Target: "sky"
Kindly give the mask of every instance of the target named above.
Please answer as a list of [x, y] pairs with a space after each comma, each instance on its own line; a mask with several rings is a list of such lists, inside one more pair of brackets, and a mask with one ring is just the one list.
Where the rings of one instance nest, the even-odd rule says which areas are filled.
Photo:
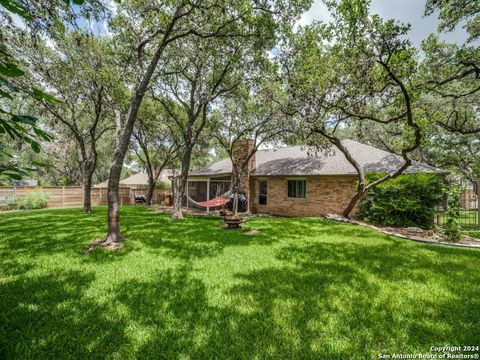
[[[436, 14], [424, 18], [424, 14], [425, 0], [373, 0], [371, 6], [371, 14], [378, 14], [385, 19], [395, 19], [405, 23], [411, 24], [411, 30], [408, 37], [412, 41], [413, 45], [418, 47], [423, 39], [427, 38], [430, 33], [437, 31], [437, 26], [439, 21]], [[327, 8], [323, 4], [321, 0], [315, 0], [310, 10], [304, 13], [300, 21], [300, 25], [305, 25], [310, 23], [314, 20], [320, 20], [326, 22], [330, 20]], [[442, 33], [441, 38], [449, 42], [454, 42], [463, 43], [468, 37], [466, 33], [461, 26], [457, 26], [454, 32]]]

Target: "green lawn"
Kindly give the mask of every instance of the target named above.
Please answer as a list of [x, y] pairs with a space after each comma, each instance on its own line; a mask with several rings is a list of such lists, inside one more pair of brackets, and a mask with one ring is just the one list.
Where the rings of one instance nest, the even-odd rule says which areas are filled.
[[95, 208], [92, 215], [83, 215], [80, 209], [31, 211], [0, 214], [0, 358], [227, 358], [283, 358], [368, 359], [383, 353], [428, 352], [431, 346], [452, 345], [480, 345], [480, 251], [427, 245], [390, 237], [362, 227], [333, 223], [318, 219], [296, 219], [266, 218], [249, 221], [249, 227], [260, 230], [257, 236], [244, 236], [241, 231], [220, 230], [218, 218], [191, 218], [176, 222], [142, 207], [126, 207], [121, 210], [123, 231], [128, 240], [117, 253], [99, 249], [87, 255], [81, 255], [81, 249], [105, 233], [106, 208]]

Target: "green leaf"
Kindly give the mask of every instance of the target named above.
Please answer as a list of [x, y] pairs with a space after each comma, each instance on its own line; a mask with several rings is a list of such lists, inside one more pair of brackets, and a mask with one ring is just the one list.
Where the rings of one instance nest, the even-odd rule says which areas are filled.
[[46, 168], [50, 168], [53, 166], [47, 163], [40, 162], [33, 160], [32, 161], [32, 165], [36, 165], [40, 167]]
[[15, 115], [11, 118], [15, 121], [27, 124], [34, 126], [38, 120], [39, 119], [35, 117], [30, 115]]
[[46, 141], [51, 141], [53, 138], [49, 133], [45, 132], [45, 131], [35, 127], [33, 129], [36, 135]]
[[3, 125], [4, 130], [5, 130], [12, 139], [21, 138], [22, 138], [22, 134], [20, 133], [7, 122], [2, 120], [0, 120], [0, 125]]
[[6, 175], [11, 178], [15, 180], [21, 180], [22, 178], [22, 177], [19, 173], [11, 171], [5, 171], [1, 173], [3, 174], [1, 175]]
[[41, 148], [40, 144], [35, 141], [31, 141], [31, 147], [34, 152], [39, 153], [41, 150]]
[[30, 13], [29, 13], [27, 8], [26, 8], [21, 4], [14, 0], [0, 0], [0, 5], [2, 6], [9, 11], [18, 15], [29, 21], [34, 19]]
[[78, 5], [82, 5], [84, 4], [84, 0], [71, 0], [71, 2]]
[[17, 67], [16, 65], [12, 63], [8, 63], [0, 60], [0, 72], [3, 76], [12, 77], [17, 77], [21, 76], [25, 74], [25, 72]]
[[34, 89], [33, 92], [33, 96], [38, 100], [44, 100], [52, 104], [56, 105], [63, 104], [63, 102], [57, 99], [51, 95], [47, 94], [40, 90], [36, 89]]

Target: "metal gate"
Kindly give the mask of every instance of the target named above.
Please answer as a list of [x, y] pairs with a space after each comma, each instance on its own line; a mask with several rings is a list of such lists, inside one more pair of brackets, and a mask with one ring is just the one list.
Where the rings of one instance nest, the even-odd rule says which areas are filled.
[[479, 208], [480, 204], [479, 199], [479, 183], [477, 183], [472, 185], [468, 185], [465, 187], [460, 200], [460, 225], [462, 229], [469, 230], [474, 230], [480, 228], [479, 213]]

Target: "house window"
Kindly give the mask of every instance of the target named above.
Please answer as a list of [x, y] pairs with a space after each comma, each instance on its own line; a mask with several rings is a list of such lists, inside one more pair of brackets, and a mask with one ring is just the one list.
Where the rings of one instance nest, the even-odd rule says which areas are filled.
[[288, 180], [288, 198], [296, 198], [305, 199], [306, 197], [306, 180]]
[[259, 183], [259, 204], [262, 205], [267, 205], [267, 190], [268, 186], [267, 184], [267, 180], [260, 180]]

